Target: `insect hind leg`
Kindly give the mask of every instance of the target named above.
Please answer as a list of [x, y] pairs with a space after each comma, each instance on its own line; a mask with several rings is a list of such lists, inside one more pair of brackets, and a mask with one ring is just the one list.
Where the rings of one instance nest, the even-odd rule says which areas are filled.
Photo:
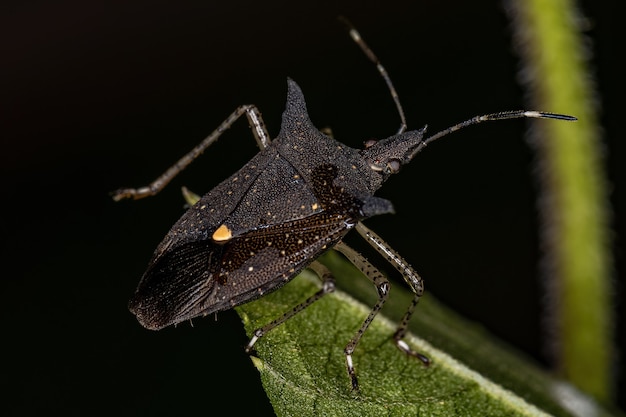
[[161, 175], [148, 185], [144, 187], [120, 189], [112, 193], [113, 200], [118, 201], [127, 198], [138, 199], [155, 195], [159, 192], [177, 175], [182, 171], [211, 145], [244, 114], [248, 120], [254, 137], [260, 149], [264, 149], [269, 146], [271, 141], [260, 112], [254, 105], [243, 105], [239, 107], [226, 119], [208, 136]]
[[292, 309], [273, 321], [258, 329], [253, 332], [253, 336], [250, 340], [245, 349], [246, 353], [253, 353], [253, 347], [258, 340], [259, 339], [271, 330], [288, 320], [312, 304], [320, 299], [325, 295], [334, 292], [335, 288], [335, 279], [329, 269], [318, 261], [314, 261], [307, 267], [310, 269], [319, 277], [322, 282], [322, 288], [303, 302], [299, 304]]

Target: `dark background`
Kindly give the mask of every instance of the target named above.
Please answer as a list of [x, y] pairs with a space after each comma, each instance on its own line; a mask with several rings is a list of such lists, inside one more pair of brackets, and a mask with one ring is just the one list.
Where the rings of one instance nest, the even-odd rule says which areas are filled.
[[[522, 90], [516, 79], [519, 62], [512, 50], [510, 26], [499, 1], [342, 2], [336, 3], [167, 1], [22, 2], [2, 6], [0, 17], [0, 85], [2, 236], [1, 324], [4, 356], [1, 375], [3, 415], [30, 415], [59, 410], [67, 415], [206, 414], [216, 407], [261, 415], [271, 412], [255, 371], [242, 349], [247, 340], [235, 312], [221, 313], [217, 322], [208, 319], [154, 333], [143, 329], [125, 307], [156, 245], [181, 213], [180, 185], [205, 193], [257, 152], [245, 122], [241, 122], [159, 196], [136, 202], [112, 203], [107, 192], [122, 186], [145, 185], [205, 136], [240, 104], [253, 103], [261, 109], [271, 134], [277, 134], [285, 98], [287, 75], [295, 79], [304, 90], [312, 120], [318, 127], [331, 126], [338, 139], [357, 148], [365, 138], [389, 136], [399, 128], [397, 114], [382, 80], [335, 19], [340, 13], [349, 16], [385, 64], [399, 92], [411, 129], [428, 123], [433, 132], [476, 114], [525, 107]], [[380, 195], [393, 200], [398, 214], [374, 219], [367, 223], [405, 256], [426, 279], [428, 291], [468, 318], [476, 320], [544, 365], [548, 362], [543, 339], [542, 291], [531, 152], [524, 142], [525, 121], [510, 121], [474, 127], [432, 146], [382, 189]], [[617, 1], [584, 1], [581, 5], [588, 22], [591, 42], [612, 195], [618, 333], [624, 336], [624, 276], [625, 147], [619, 136], [624, 107], [623, 27], [617, 25]], [[617, 376], [625, 391], [623, 360]]]

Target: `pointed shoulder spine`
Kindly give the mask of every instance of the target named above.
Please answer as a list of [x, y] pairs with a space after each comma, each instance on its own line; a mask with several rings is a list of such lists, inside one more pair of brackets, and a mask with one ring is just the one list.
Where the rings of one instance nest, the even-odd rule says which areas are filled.
[[287, 79], [288, 89], [286, 107], [282, 117], [281, 131], [280, 134], [284, 134], [295, 129], [300, 130], [309, 127], [313, 128], [313, 126], [308, 115], [305, 99], [301, 89], [300, 88], [297, 83], [290, 78]]

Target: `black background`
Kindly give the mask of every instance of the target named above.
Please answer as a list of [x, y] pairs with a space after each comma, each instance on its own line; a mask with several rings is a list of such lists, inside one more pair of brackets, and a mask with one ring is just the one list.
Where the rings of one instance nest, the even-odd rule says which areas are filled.
[[[235, 312], [222, 313], [217, 322], [209, 319], [155, 333], [142, 329], [125, 306], [158, 242], [181, 213], [180, 185], [205, 193], [257, 152], [245, 122], [240, 122], [157, 198], [113, 204], [107, 193], [121, 186], [143, 186], [203, 138], [240, 104], [253, 103], [261, 109], [271, 135], [278, 131], [285, 98], [287, 76], [294, 78], [304, 90], [312, 120], [318, 127], [331, 126], [337, 139], [357, 148], [366, 138], [390, 136], [398, 127], [397, 114], [382, 80], [336, 20], [338, 14], [348, 15], [385, 64], [399, 92], [411, 129], [428, 123], [433, 132], [480, 113], [525, 107], [522, 89], [516, 81], [519, 62], [512, 50], [510, 27], [501, 3], [456, 1], [305, 3], [294, 2], [96, 1], [59, 0], [54, 2], [23, 2], [2, 6], [0, 17], [0, 84], [2, 235], [1, 323], [4, 357], [1, 375], [4, 415], [30, 415], [59, 410], [69, 415], [207, 414], [217, 407], [260, 415], [272, 413], [255, 371], [243, 351], [246, 338]], [[547, 357], [543, 339], [542, 291], [531, 152], [524, 142], [525, 121], [510, 121], [474, 127], [431, 146], [378, 194], [394, 201], [397, 215], [372, 219], [367, 223], [406, 257], [426, 279], [428, 292], [546, 365]], [[625, 149], [620, 133], [623, 114], [623, 28], [617, 26], [617, 1], [584, 1], [581, 8], [587, 18], [607, 156], [607, 170], [612, 187], [617, 323], [620, 347], [624, 351], [624, 269]], [[625, 390], [623, 370], [616, 375]]]

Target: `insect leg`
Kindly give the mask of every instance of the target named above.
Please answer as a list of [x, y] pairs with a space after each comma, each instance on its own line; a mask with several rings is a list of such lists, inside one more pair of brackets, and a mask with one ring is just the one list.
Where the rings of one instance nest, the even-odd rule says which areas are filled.
[[117, 201], [127, 198], [139, 199], [149, 196], [153, 196], [163, 189], [169, 182], [210, 146], [229, 128], [244, 114], [245, 114], [252, 129], [252, 132], [258, 145], [261, 149], [265, 149], [270, 144], [270, 138], [258, 109], [253, 105], [244, 105], [239, 107], [208, 136], [188, 153], [181, 158], [171, 167], [155, 180], [145, 187], [136, 188], [120, 189], [112, 193], [112, 198]]
[[416, 357], [425, 365], [430, 365], [430, 360], [425, 356], [417, 352], [413, 351], [403, 339], [406, 333], [408, 324], [423, 293], [424, 289], [423, 280], [415, 270], [394, 250], [379, 236], [360, 222], [356, 226], [357, 232], [373, 247], [380, 253], [399, 271], [414, 294], [414, 298], [412, 302], [400, 323], [394, 335], [394, 339], [397, 347], [408, 355]]
[[306, 300], [295, 307], [278, 318], [253, 332], [253, 336], [244, 350], [248, 353], [251, 353], [254, 345], [258, 340], [260, 338], [268, 332], [286, 321], [312, 304], [319, 299], [335, 290], [335, 279], [330, 271], [322, 264], [318, 261], [313, 261], [308, 267], [322, 280], [322, 288], [317, 292]]
[[350, 341], [344, 350], [346, 357], [347, 367], [348, 373], [351, 379], [353, 389], [358, 391], [358, 382], [352, 359], [352, 354], [361, 338], [375, 317], [382, 308], [388, 297], [389, 289], [389, 282], [385, 276], [362, 255], [342, 242], [340, 242], [333, 248], [340, 252], [374, 283], [378, 292], [378, 301], [372, 308], [369, 314], [355, 335]]

